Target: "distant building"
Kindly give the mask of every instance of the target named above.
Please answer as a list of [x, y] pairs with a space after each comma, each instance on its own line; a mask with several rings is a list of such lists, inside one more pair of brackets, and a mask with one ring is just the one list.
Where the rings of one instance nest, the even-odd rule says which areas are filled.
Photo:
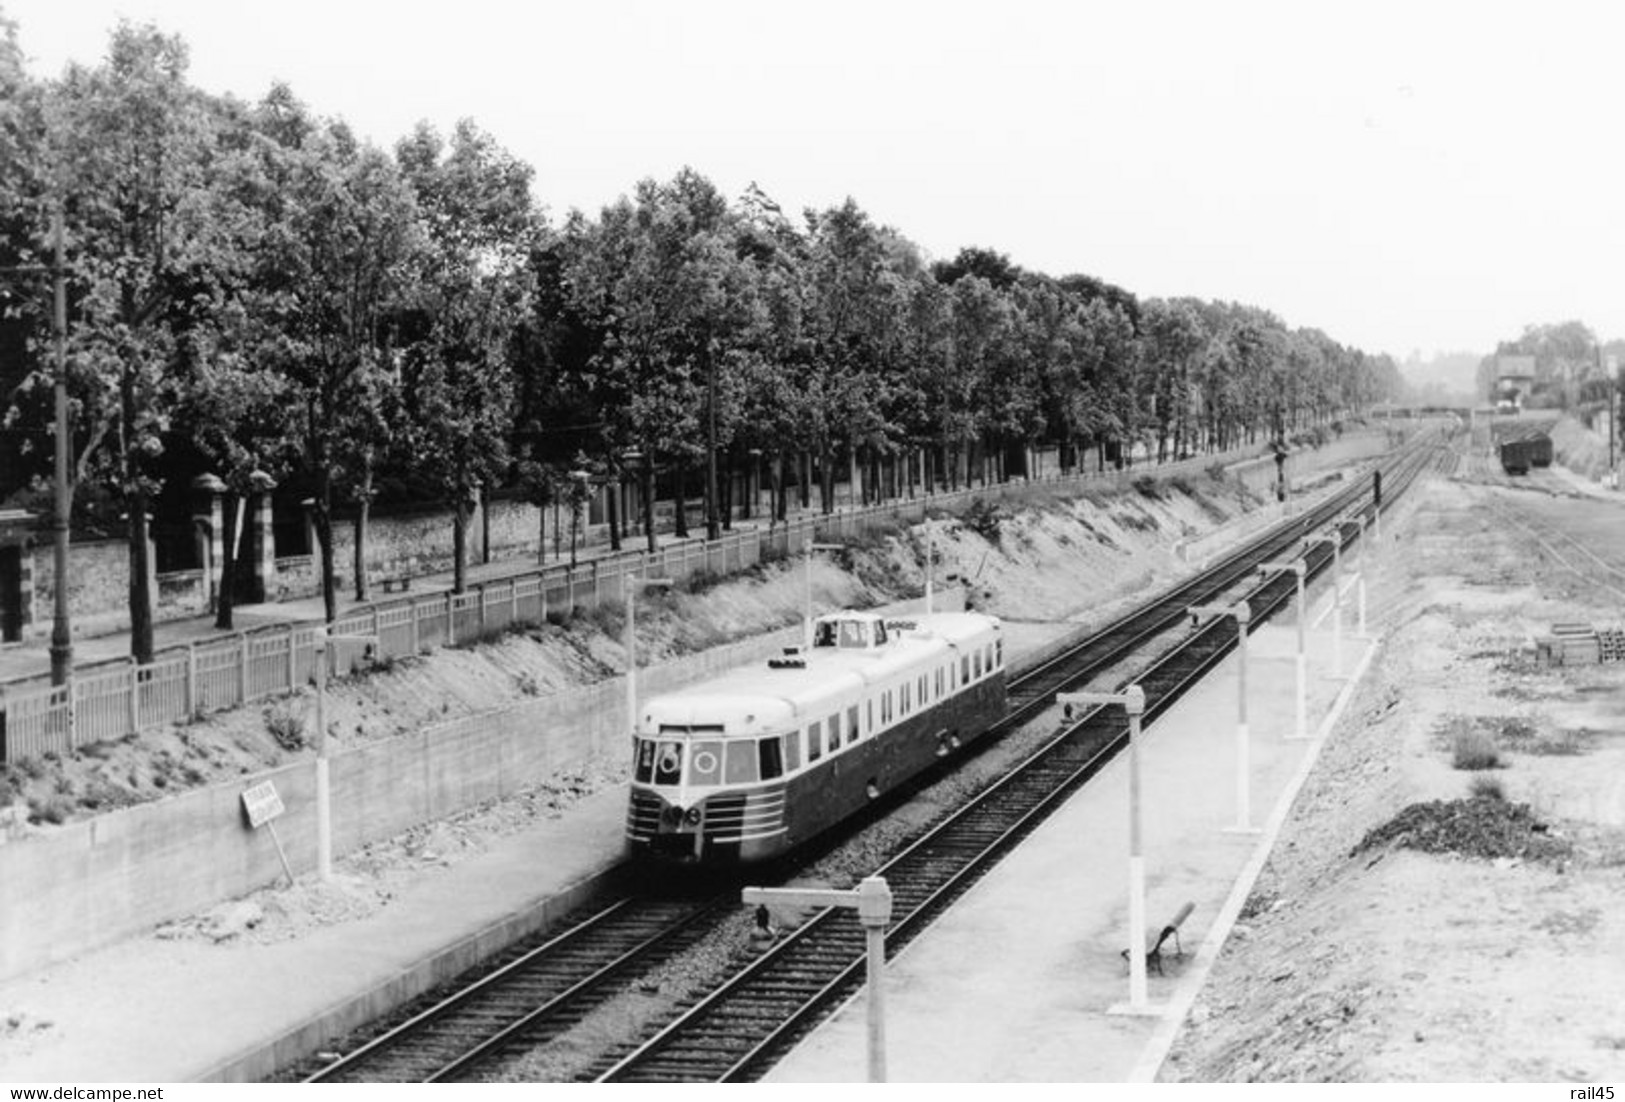
[[1501, 355], [1496, 357], [1496, 380], [1492, 397], [1498, 412], [1516, 413], [1521, 411], [1525, 400], [1533, 386], [1536, 372], [1536, 358], [1532, 355]]

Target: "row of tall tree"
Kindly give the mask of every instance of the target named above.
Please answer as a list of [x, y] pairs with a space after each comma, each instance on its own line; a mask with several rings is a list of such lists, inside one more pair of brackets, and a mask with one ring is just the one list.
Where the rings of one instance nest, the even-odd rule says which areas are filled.
[[[152, 653], [146, 517], [180, 455], [222, 477], [240, 499], [273, 480], [296, 483], [312, 496], [329, 617], [336, 607], [332, 530], [336, 509], [354, 513], [358, 596], [365, 596], [366, 518], [381, 485], [402, 485], [451, 509], [460, 589], [469, 511], [479, 491], [518, 486], [538, 505], [582, 495], [586, 473], [616, 492], [638, 482], [651, 547], [656, 480], [676, 498], [679, 533], [696, 485], [712, 536], [729, 517], [728, 471], [748, 464], [770, 472], [781, 514], [792, 485], [831, 506], [835, 472], [851, 464], [869, 497], [919, 482], [946, 485], [1023, 473], [1033, 448], [1060, 443], [1065, 464], [1150, 450], [1160, 457], [1288, 436], [1392, 394], [1395, 366], [1246, 305], [1147, 299], [1089, 277], [1031, 273], [982, 248], [933, 264], [899, 232], [877, 224], [852, 200], [793, 219], [755, 186], [734, 202], [694, 170], [642, 184], [604, 209], [550, 225], [531, 193], [533, 170], [468, 120], [445, 136], [422, 124], [388, 151], [313, 113], [282, 85], [251, 105], [190, 86], [185, 44], [148, 26], [120, 25], [102, 62], [41, 81], [24, 70], [14, 28], [0, 17], [0, 266], [17, 271], [53, 268], [52, 225], [64, 224], [74, 485], [128, 518], [133, 652], [143, 661]], [[0, 351], [26, 343], [31, 369], [9, 393], [8, 446], [26, 462], [48, 451], [54, 336], [44, 282], [0, 277]], [[618, 505], [610, 503], [611, 538], [619, 545]]]

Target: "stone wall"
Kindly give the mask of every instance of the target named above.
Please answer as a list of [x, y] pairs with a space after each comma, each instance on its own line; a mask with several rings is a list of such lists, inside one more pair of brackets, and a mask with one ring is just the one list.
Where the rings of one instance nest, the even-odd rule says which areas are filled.
[[[284, 874], [268, 832], [249, 830], [239, 802], [244, 789], [271, 780], [287, 809], [276, 827], [296, 876], [316, 867], [314, 761], [305, 761], [8, 841], [0, 833], [0, 884], [5, 885], [6, 906], [0, 908], [0, 980], [124, 938], [271, 883]], [[491, 799], [506, 796], [595, 759], [626, 753], [625, 680], [617, 678], [582, 689], [543, 697], [339, 752], [330, 759], [335, 855]], [[801, 639], [800, 626], [756, 636], [650, 668], [640, 673], [640, 696], [666, 691], [778, 652]], [[962, 607], [962, 591], [940, 594], [937, 606], [945, 611]], [[888, 611], [908, 613], [923, 607], [919, 600], [888, 606]]]

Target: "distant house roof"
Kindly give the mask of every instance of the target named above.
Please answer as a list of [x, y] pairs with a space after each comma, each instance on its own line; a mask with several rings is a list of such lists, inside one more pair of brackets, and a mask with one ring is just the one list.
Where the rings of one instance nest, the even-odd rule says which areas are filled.
[[1533, 379], [1536, 373], [1536, 358], [1532, 355], [1497, 355], [1497, 379], [1507, 380]]

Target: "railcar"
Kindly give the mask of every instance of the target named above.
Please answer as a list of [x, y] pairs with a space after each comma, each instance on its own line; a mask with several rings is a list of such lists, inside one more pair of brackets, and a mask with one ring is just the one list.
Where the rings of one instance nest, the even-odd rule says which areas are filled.
[[633, 858], [662, 865], [724, 869], [769, 860], [793, 850], [976, 739], [1006, 712], [1005, 651], [998, 618], [972, 612], [889, 618], [866, 612], [842, 611], [815, 620], [811, 648], [789, 648], [783, 655], [730, 671], [712, 680], [652, 699], [639, 708], [633, 733], [634, 759], [626, 833]]

